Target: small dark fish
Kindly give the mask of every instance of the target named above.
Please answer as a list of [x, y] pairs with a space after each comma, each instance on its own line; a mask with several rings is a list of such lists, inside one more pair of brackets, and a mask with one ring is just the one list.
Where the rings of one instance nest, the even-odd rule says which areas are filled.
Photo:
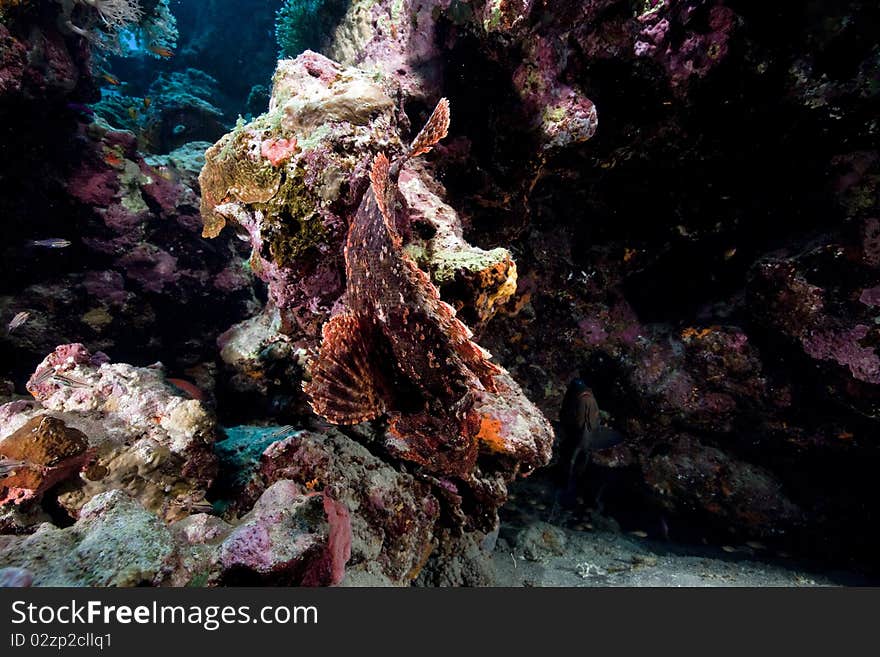
[[73, 242], [63, 238], [46, 238], [48, 239], [33, 240], [29, 243], [33, 246], [54, 249], [61, 249], [69, 247]]
[[573, 494], [576, 483], [579, 463], [583, 458], [584, 462], [580, 467], [584, 467], [589, 463], [591, 451], [610, 448], [623, 442], [623, 436], [616, 431], [601, 426], [601, 418], [597, 402], [591, 388], [581, 378], [576, 378], [569, 385], [564, 398], [559, 418], [562, 431], [562, 439], [560, 447], [560, 464], [567, 467], [567, 491]]
[[77, 388], [90, 388], [91, 386], [88, 382], [65, 375], [55, 373], [50, 378], [64, 387]]
[[8, 324], [7, 327], [10, 334], [18, 328], [22, 326], [30, 317], [30, 312], [24, 311], [16, 314]]

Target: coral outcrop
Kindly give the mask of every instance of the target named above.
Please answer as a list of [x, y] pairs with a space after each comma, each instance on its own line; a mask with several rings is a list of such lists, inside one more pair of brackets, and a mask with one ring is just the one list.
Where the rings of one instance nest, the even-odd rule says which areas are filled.
[[60, 346], [42, 362], [27, 384], [36, 401], [15, 401], [0, 407], [0, 451], [7, 474], [0, 483], [7, 492], [4, 502], [18, 505], [39, 496], [55, 484], [63, 484], [53, 490], [58, 504], [73, 518], [93, 496], [111, 490], [123, 490], [155, 515], [170, 521], [206, 507], [205, 495], [216, 474], [217, 464], [212, 447], [215, 437], [215, 418], [198, 400], [192, 399], [166, 381], [161, 366], [138, 368], [123, 364], [110, 364], [103, 353], [92, 354], [80, 344]]
[[81, 431], [67, 427], [63, 421], [49, 416], [42, 416], [33, 418], [0, 442], [0, 472], [6, 496], [0, 500], [0, 506], [12, 502], [18, 504], [26, 500], [38, 497], [57, 483], [77, 472], [85, 463], [89, 444], [86, 436]]
[[491, 362], [440, 294], [444, 288], [458, 292], [448, 298], [465, 314], [484, 324], [516, 289], [516, 267], [506, 249], [481, 250], [465, 242], [457, 213], [441, 199], [443, 191], [427, 165], [408, 159], [428, 151], [447, 133], [449, 106], [442, 100], [423, 132], [405, 149], [401, 137], [407, 121], [394, 100], [400, 95], [396, 85], [354, 68], [346, 68], [310, 51], [296, 59], [279, 62], [268, 113], [237, 128], [210, 149], [200, 178], [206, 237], [218, 236], [228, 224], [251, 240], [251, 268], [268, 283], [271, 302], [262, 316], [223, 338], [224, 359], [246, 372], [266, 372], [270, 357], [262, 356], [270, 342], [286, 344], [284, 358], [297, 361], [310, 379], [305, 388], [316, 411], [332, 422], [348, 425], [386, 416], [389, 421], [382, 443], [390, 456], [415, 463], [443, 489], [457, 522], [482, 531], [493, 531], [497, 506], [505, 499], [505, 484], [521, 470], [528, 472], [549, 460], [553, 431], [515, 383]]
[[[865, 118], [876, 112], [877, 50], [865, 27], [877, 19], [877, 10], [859, 2], [778, 11], [719, 0], [675, 0], [634, 4], [620, 0], [544, 5], [532, 2], [389, 2], [352, 2], [329, 51], [341, 63], [376, 71], [400, 84], [404, 107], [421, 111], [438, 96], [449, 96], [457, 117], [446, 148], [440, 148], [429, 166], [445, 183], [444, 201], [457, 209], [465, 240], [508, 245], [517, 256], [518, 290], [480, 334], [480, 341], [507, 367], [548, 417], [555, 417], [567, 382], [578, 373], [589, 379], [610, 424], [627, 435], [627, 443], [595, 458], [584, 486], [603, 490], [605, 502], [625, 519], [630, 512], [689, 538], [746, 538], [774, 542], [780, 549], [864, 561], [878, 538], [864, 529], [864, 514], [878, 513], [870, 485], [844, 484], [842, 472], [863, 473], [877, 466], [871, 440], [877, 415], [876, 259], [876, 124]], [[412, 256], [438, 280], [442, 270], [411, 248]], [[478, 324], [474, 305], [460, 304], [460, 314]], [[704, 528], [694, 537], [688, 525]]]

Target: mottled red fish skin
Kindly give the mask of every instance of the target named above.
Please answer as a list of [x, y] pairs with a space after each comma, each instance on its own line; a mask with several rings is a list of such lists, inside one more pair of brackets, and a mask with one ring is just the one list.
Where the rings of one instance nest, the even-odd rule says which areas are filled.
[[[371, 182], [349, 227], [345, 248], [347, 283], [345, 304], [348, 311], [331, 319], [326, 327], [320, 353], [312, 369], [312, 380], [305, 388], [316, 412], [334, 423], [354, 423], [389, 413], [389, 430], [401, 456], [417, 462], [437, 472], [464, 476], [472, 470], [476, 459], [478, 423], [474, 422], [472, 390], [479, 389], [495, 390], [493, 378], [499, 371], [480, 347], [470, 341], [470, 331], [455, 316], [454, 310], [440, 299], [439, 290], [403, 250], [403, 241], [396, 229], [401, 205], [397, 185], [390, 172], [398, 173], [401, 162], [390, 163], [383, 153], [375, 158], [371, 172]], [[428, 126], [426, 130], [439, 139], [447, 129]], [[448, 108], [439, 109], [440, 120], [448, 121]], [[401, 388], [410, 392], [406, 405], [401, 402]], [[430, 148], [429, 139], [419, 146], [422, 152]], [[412, 402], [413, 391], [418, 401]]]

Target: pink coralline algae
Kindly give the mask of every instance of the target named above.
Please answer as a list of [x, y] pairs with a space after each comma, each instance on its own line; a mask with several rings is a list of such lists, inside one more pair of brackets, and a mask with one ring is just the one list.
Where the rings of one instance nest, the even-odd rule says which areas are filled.
[[121, 305], [125, 302], [127, 295], [124, 285], [124, 278], [120, 273], [110, 270], [88, 272], [85, 276], [83, 285], [87, 293], [97, 300], [100, 300], [112, 305]]
[[261, 155], [265, 158], [269, 160], [273, 167], [278, 167], [287, 162], [298, 150], [296, 137], [292, 139], [274, 139], [264, 140], [261, 144]]
[[352, 535], [351, 517], [348, 509], [343, 503], [333, 500], [329, 495], [327, 490], [323, 495], [323, 507], [329, 527], [325, 558], [311, 565], [302, 583], [307, 586], [324, 584], [337, 585], [342, 582], [345, 575], [345, 566], [351, 557]]
[[541, 132], [546, 148], [557, 148], [589, 140], [595, 133], [598, 126], [598, 118], [595, 106], [580, 90], [560, 80], [566, 64], [564, 46], [552, 39], [536, 36], [527, 43], [527, 55], [518, 69], [514, 72], [513, 81], [521, 96], [525, 107], [533, 117], [533, 121]]
[[68, 192], [75, 198], [84, 204], [99, 207], [107, 207], [112, 203], [119, 189], [118, 174], [112, 170], [107, 170], [98, 172], [85, 169], [81, 169], [71, 177], [68, 183]]
[[147, 290], [158, 293], [178, 280], [184, 272], [179, 271], [177, 267], [177, 259], [169, 253], [152, 245], [140, 245], [119, 259], [116, 264], [125, 271], [130, 278], [138, 282]]
[[263, 582], [292, 585], [308, 583], [312, 585], [327, 585], [332, 573], [322, 570], [327, 547], [326, 539], [321, 530], [324, 515], [321, 497], [309, 493], [293, 481], [280, 480], [268, 488], [257, 501], [252, 510], [242, 518], [241, 522], [223, 542], [219, 549], [218, 560], [222, 568], [224, 582], [229, 584]]
[[880, 285], [869, 288], [865, 288], [861, 293], [859, 299], [862, 303], [868, 306], [880, 306]]
[[820, 330], [803, 339], [804, 350], [807, 354], [816, 359], [833, 361], [848, 368], [854, 378], [873, 384], [880, 384], [880, 359], [875, 348], [870, 346], [862, 346], [861, 341], [868, 337], [870, 329], [864, 325], [857, 325], [852, 328], [840, 331], [826, 330]]
[[670, 0], [656, 4], [637, 19], [642, 25], [633, 51], [637, 57], [652, 58], [664, 67], [674, 88], [684, 84], [693, 77], [703, 77], [727, 55], [728, 42], [737, 22], [736, 13], [719, 3], [707, 8], [704, 0]]

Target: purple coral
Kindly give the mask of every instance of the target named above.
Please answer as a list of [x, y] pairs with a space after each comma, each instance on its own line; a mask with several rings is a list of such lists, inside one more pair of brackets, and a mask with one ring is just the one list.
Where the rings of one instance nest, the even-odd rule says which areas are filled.
[[830, 330], [817, 331], [803, 340], [804, 351], [813, 358], [824, 360], [830, 360], [848, 368], [855, 378], [869, 383], [880, 384], [880, 358], [874, 348], [862, 346], [861, 341], [867, 337], [870, 329], [866, 326], [859, 324], [852, 328], [838, 331]]
[[[715, 4], [706, 12], [697, 12], [707, 4], [702, 0], [671, 0], [655, 5], [637, 19], [642, 26], [634, 46], [634, 53], [638, 57], [655, 59], [666, 71], [674, 88], [686, 83], [693, 77], [703, 77], [727, 55], [728, 42], [737, 22], [736, 14], [721, 3]], [[683, 31], [684, 37], [672, 36]], [[701, 15], [706, 15], [705, 19], [701, 20]]]

